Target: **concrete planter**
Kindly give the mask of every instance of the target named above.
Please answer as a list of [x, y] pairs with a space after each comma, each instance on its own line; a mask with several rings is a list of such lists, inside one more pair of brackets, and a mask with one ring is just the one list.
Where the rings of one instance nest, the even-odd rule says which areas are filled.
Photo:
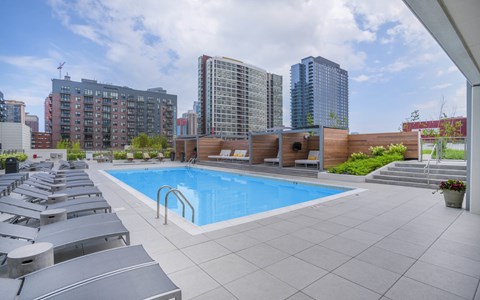
[[443, 190], [444, 200], [445, 200], [445, 204], [447, 207], [458, 208], [462, 208], [463, 200], [465, 193], [466, 192], [461, 192], [449, 190]]

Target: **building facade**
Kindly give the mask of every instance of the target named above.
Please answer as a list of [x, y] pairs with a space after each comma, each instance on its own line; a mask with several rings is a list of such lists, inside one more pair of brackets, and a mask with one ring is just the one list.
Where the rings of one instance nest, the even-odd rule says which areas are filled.
[[[212, 57], [204, 55], [198, 58], [198, 95], [200, 110], [198, 126], [200, 134], [244, 136], [253, 131], [264, 131], [268, 128], [267, 72], [260, 68], [230, 58], [220, 57]], [[278, 95], [272, 97], [277, 100], [281, 95], [281, 87]], [[270, 91], [278, 93], [278, 87]], [[278, 85], [278, 75], [274, 84]]]
[[[462, 138], [467, 136], [467, 117], [454, 117], [452, 118], [447, 118], [439, 120], [426, 121], [406, 122], [402, 123], [402, 130], [405, 132], [418, 131], [422, 132], [422, 136], [425, 137], [431, 136], [433, 134], [438, 134], [444, 136], [445, 134], [452, 135], [452, 137], [462, 137]], [[447, 133], [445, 132], [446, 128], [449, 132]]]
[[23, 101], [11, 100], [5, 100], [6, 112], [6, 122], [20, 123], [25, 124], [25, 104]]
[[69, 76], [65, 76], [65, 80], [52, 79], [52, 93], [45, 99], [45, 132], [52, 133], [52, 145], [63, 139], [74, 141], [79, 141], [82, 148], [91, 149], [122, 148], [130, 143], [133, 138], [144, 132], [150, 136], [161, 135], [167, 138], [168, 142], [172, 143], [175, 136], [175, 128], [177, 113], [177, 95], [168, 94], [163, 88], [149, 89], [145, 91], [137, 90], [131, 88], [99, 83], [95, 80], [83, 79], [79, 82], [71, 81]]
[[283, 80], [282, 76], [274, 74], [267, 73], [267, 128], [277, 128], [283, 126], [283, 96], [282, 92], [283, 88]]
[[185, 136], [187, 135], [187, 131], [188, 127], [187, 124], [188, 120], [184, 117], [182, 115], [182, 117], [177, 119], [176, 132], [177, 136]]
[[197, 135], [197, 129], [198, 125], [197, 118], [197, 113], [193, 110], [189, 110], [184, 116], [187, 120], [187, 135]]
[[348, 129], [349, 121], [348, 72], [340, 68], [340, 65], [322, 57], [310, 57], [302, 59], [301, 63], [293, 65], [291, 69], [290, 91], [291, 103], [291, 120], [293, 129], [303, 128], [314, 125], [322, 125], [326, 127], [330, 127]]
[[25, 118], [25, 124], [30, 127], [32, 132], [38, 132], [39, 130], [39, 120], [38, 116], [26, 113]]
[[52, 138], [51, 140], [52, 135], [51, 133], [41, 132], [32, 132], [31, 147], [33, 149], [52, 149]]
[[6, 110], [7, 110], [4, 98], [4, 94], [0, 91], [0, 122], [5, 122], [6, 120]]

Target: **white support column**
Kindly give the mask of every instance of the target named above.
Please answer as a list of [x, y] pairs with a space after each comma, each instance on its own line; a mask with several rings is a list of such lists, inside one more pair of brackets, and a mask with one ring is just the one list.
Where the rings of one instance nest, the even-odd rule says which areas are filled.
[[468, 183], [470, 206], [470, 213], [480, 214], [480, 85], [472, 86], [471, 103], [466, 107], [470, 107], [470, 111], [467, 111], [470, 133], [469, 131], [470, 144], [468, 156], [469, 168], [469, 178]]

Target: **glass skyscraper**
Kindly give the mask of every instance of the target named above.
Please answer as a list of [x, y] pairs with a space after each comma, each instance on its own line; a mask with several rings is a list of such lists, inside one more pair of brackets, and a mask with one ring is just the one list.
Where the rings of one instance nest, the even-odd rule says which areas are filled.
[[293, 129], [304, 128], [313, 125], [321, 125], [328, 127], [348, 129], [349, 113], [348, 88], [348, 72], [340, 68], [340, 65], [322, 57], [309, 57], [302, 59], [301, 63], [291, 66], [291, 80], [290, 84], [291, 94], [291, 121]]

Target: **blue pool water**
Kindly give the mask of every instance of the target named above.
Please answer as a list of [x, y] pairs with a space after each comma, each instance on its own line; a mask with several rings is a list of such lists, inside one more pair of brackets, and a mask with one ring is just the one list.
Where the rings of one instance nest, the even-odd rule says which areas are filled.
[[[200, 226], [267, 211], [300, 203], [344, 192], [349, 189], [334, 187], [303, 184], [278, 180], [200, 169], [168, 168], [153, 170], [120, 170], [108, 171], [109, 174], [125, 183], [156, 201], [158, 188], [163, 185], [168, 185], [181, 191], [191, 203], [195, 210], [195, 224]], [[182, 212], [182, 205], [171, 195], [167, 206], [181, 216]], [[191, 210], [187, 207], [185, 213], [185, 219], [191, 220]], [[163, 189], [160, 198], [163, 206], [167, 190]]]

